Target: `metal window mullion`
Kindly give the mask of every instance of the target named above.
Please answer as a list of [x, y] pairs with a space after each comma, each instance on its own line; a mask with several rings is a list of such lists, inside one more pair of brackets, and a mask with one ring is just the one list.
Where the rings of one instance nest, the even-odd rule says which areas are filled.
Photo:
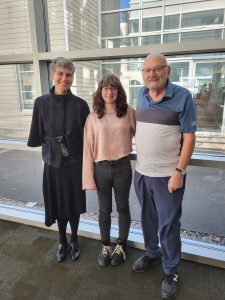
[[32, 50], [33, 64], [35, 83], [35, 85], [37, 96], [41, 95], [49, 91], [49, 81], [47, 63], [48, 62], [44, 61], [40, 62], [39, 59], [39, 51], [47, 52], [48, 45], [46, 45], [46, 41], [45, 35], [47, 34], [44, 29], [44, 16], [43, 11], [48, 6], [43, 7], [43, 2], [47, 0], [28, 0], [28, 8], [31, 36]]
[[63, 19], [64, 29], [64, 34], [65, 46], [65, 50], [68, 51], [69, 51], [69, 43], [68, 28], [68, 24], [66, 12], [67, 11], [66, 8], [66, 1], [68, 0], [63, 0], [63, 15], [64, 21]]
[[101, 48], [102, 42], [102, 24], [101, 19], [102, 21], [101, 14], [101, 0], [98, 0], [97, 9], [98, 21], [97, 19], [98, 25], [98, 44], [99, 48]]
[[[98, 34], [99, 38], [98, 41], [99, 47], [101, 50], [102, 46], [102, 19], [101, 4], [101, 0], [98, 0], [97, 8], [98, 12], [97, 11], [98, 15]], [[102, 61], [100, 60], [98, 61], [99, 67], [99, 79], [102, 78], [103, 71], [102, 70]]]
[[20, 78], [20, 73], [18, 64], [16, 65], [15, 66], [16, 81], [17, 85], [17, 91], [19, 102], [19, 106], [20, 112], [24, 110], [24, 104], [21, 93], [22, 91], [22, 86]]
[[222, 121], [221, 130], [221, 134], [224, 135], [225, 133], [225, 114], [224, 103], [223, 106], [223, 114]]
[[41, 95], [41, 91], [40, 72], [38, 58], [38, 45], [37, 36], [36, 29], [37, 31], [35, 19], [35, 14], [34, 1], [36, 0], [28, 0], [28, 9], [30, 26], [31, 34], [31, 41], [32, 47], [33, 61], [34, 73], [36, 88], [37, 95]]

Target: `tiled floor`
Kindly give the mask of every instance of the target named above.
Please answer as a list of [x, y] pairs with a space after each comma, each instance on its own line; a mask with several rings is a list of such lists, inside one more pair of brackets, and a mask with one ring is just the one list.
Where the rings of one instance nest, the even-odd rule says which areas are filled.
[[[72, 262], [69, 256], [62, 264], [57, 263], [55, 259], [54, 253], [57, 246], [57, 233], [53, 231], [7, 221], [0, 220], [0, 300], [7, 300], [11, 299], [16, 300], [44, 300], [48, 299], [55, 300], [68, 300], [73, 299], [90, 300], [94, 299], [99, 300], [103, 299], [130, 300], [154, 300], [161, 299], [159, 289], [163, 272], [160, 265], [156, 266], [152, 269], [142, 274], [137, 274], [131, 271], [132, 262], [144, 253], [143, 251], [135, 249], [129, 249], [129, 255], [127, 261], [120, 266], [116, 267], [110, 266], [104, 268], [100, 268], [97, 263], [98, 241], [92, 239], [80, 238], [81, 254], [80, 260], [76, 262]], [[225, 300], [225, 270], [201, 264], [186, 261], [182, 261], [180, 268], [181, 281], [177, 299], [186, 300]]]

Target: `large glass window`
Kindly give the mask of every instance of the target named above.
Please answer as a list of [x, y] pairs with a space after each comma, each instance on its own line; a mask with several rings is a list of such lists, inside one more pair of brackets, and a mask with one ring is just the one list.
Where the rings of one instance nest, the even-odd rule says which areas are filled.
[[222, 126], [224, 109], [225, 95], [225, 60], [221, 61], [215, 62], [196, 62], [195, 67], [195, 78], [194, 85], [195, 91], [194, 98], [197, 106], [198, 122], [199, 130], [204, 130], [217, 132], [218, 130], [220, 133]]
[[[31, 64], [24, 64], [18, 65], [12, 64], [10, 65], [0, 65], [0, 88], [1, 92], [0, 99], [0, 138], [9, 138], [26, 139], [28, 135], [31, 116], [33, 106], [33, 102], [35, 97], [35, 85], [33, 73], [33, 69]], [[29, 114], [24, 113], [26, 109], [30, 109]]]
[[155, 7], [162, 6], [163, 2], [164, 1], [156, 0], [143, 0], [141, 1], [141, 5], [143, 8], [148, 7], [146, 8], [151, 7]]
[[[112, 48], [132, 46], [138, 46], [138, 38], [137, 34], [139, 33], [140, 27], [139, 29], [140, 23], [140, 10], [134, 10], [132, 11], [123, 11], [110, 13], [106, 13], [101, 15], [101, 48]], [[129, 37], [130, 34], [134, 37]]]
[[[151, 37], [149, 36], [141, 38], [140, 45], [156, 44], [161, 43], [182, 43], [188, 41], [215, 39], [220, 39], [224, 37], [223, 33], [224, 23], [224, 9], [211, 9], [215, 7], [215, 1], [211, 1], [207, 2], [208, 6], [204, 7], [203, 2], [199, 1], [198, 11], [193, 11], [196, 3], [188, 3], [188, 1], [182, 6], [180, 1], [172, 1], [169, 3], [166, 2], [165, 10], [162, 6], [162, 1], [128, 1], [101, 1], [102, 5], [101, 20], [101, 26], [102, 48], [121, 47], [121, 42], [117, 41], [112, 41], [104, 42], [104, 38], [111, 37], [118, 37], [130, 35], [136, 35], [139, 33], [151, 33], [155, 31], [160, 31], [161, 37], [155, 36]], [[140, 44], [135, 42], [129, 43], [127, 39], [124, 46], [134, 45], [133, 46]], [[166, 33], [166, 31], [174, 31], [176, 32]], [[201, 28], [196, 32], [196, 27]], [[206, 30], [206, 26], [210, 29], [211, 30]]]
[[138, 46], [138, 37], [125, 37], [125, 38], [105, 39], [102, 40], [102, 48], [116, 48], [132, 46]]
[[34, 100], [36, 96], [33, 69], [33, 65], [31, 64], [24, 64], [22, 65], [18, 65], [17, 68], [17, 78], [19, 90], [21, 110], [32, 109], [33, 107]]
[[212, 25], [223, 24], [224, 16], [224, 10], [220, 9], [216, 10], [212, 10], [202, 11], [187, 13], [182, 14], [181, 26], [182, 28], [189, 27], [204, 26], [208, 25]]
[[143, 36], [141, 39], [141, 44], [144, 45], [159, 44], [161, 43], [161, 36], [159, 35], [151, 35], [149, 36]]
[[[129, 8], [130, 6], [130, 2], [132, 2], [134, 1], [124, 0], [126, 1], [122, 0], [116, 0], [118, 1], [112, 0], [101, 0], [101, 11], [106, 11], [122, 9]], [[135, 2], [140, 2], [138, 1], [140, 0], [136, 1]]]
[[48, 20], [50, 40], [51, 51], [79, 50], [86, 49], [95, 48], [99, 48], [98, 31], [99, 26], [98, 21], [98, 0], [86, 1], [76, 1], [70, 0], [62, 1], [52, 0], [48, 0], [48, 14], [49, 18]]
[[[114, 48], [126, 46], [134, 46], [138, 45], [137, 40], [127, 40], [124, 42], [114, 40], [103, 41], [107, 38], [113, 38], [126, 37], [130, 35], [135, 36], [142, 32], [144, 33], [165, 30], [161, 34], [160, 43], [181, 42], [203, 39], [219, 39], [223, 38], [222, 31], [224, 27], [224, 8], [214, 9], [215, 5], [214, 1], [208, 1], [208, 6], [205, 8], [201, 1], [197, 12], [193, 10], [191, 4], [186, 1], [183, 7], [181, 1], [171, 1], [163, 10], [162, 1], [143, 1], [138, 0], [134, 1], [121, 0], [115, 1], [98, 0], [78, 2], [71, 0], [60, 1], [52, 0], [47, 0], [49, 20], [48, 21], [50, 36], [51, 51], [78, 50], [86, 49], [107, 48]], [[199, 30], [195, 33], [185, 31], [178, 40], [177, 35], [165, 35], [165, 31], [170, 30], [176, 30], [180, 33], [180, 28], [190, 30], [194, 27], [199, 27], [205, 30], [205, 26], [214, 28], [211, 32]], [[144, 38], [142, 44], [157, 44], [159, 40], [151, 41]], [[215, 26], [221, 28], [216, 31]], [[196, 3], [193, 2], [194, 8]]]
[[[196, 150], [219, 151], [225, 152], [224, 143], [216, 142], [218, 137], [223, 134], [225, 125], [224, 117], [225, 85], [225, 55], [221, 54], [212, 56], [210, 55], [199, 55], [175, 57], [168, 57], [168, 63], [170, 64], [171, 68], [170, 80], [174, 83], [185, 87], [190, 90], [196, 103], [197, 121], [198, 136]], [[135, 107], [137, 102], [138, 92], [143, 83], [142, 74], [140, 72], [143, 60], [131, 59], [127, 60], [119, 60], [107, 62], [102, 62], [102, 75], [109, 73], [113, 73], [119, 76], [126, 90], [128, 98], [129, 104]], [[202, 142], [202, 132], [207, 133], [207, 140], [211, 138], [211, 143]]]
[[185, 87], [189, 89], [191, 88], [190, 85], [190, 79], [189, 75], [190, 69], [190, 64], [189, 62], [185, 62], [179, 61], [181, 62], [175, 62], [171, 61], [170, 63], [171, 69], [170, 80], [174, 83]]
[[129, 23], [129, 33], [135, 33], [139, 32], [139, 20], [137, 19], [133, 20], [130, 20]]
[[117, 12], [119, 13], [108, 14], [102, 15], [102, 37], [124, 36], [128, 35], [129, 31], [129, 12]]
[[171, 33], [169, 34], [164, 34], [163, 37], [163, 43], [167, 44], [168, 43], [178, 43], [179, 41], [179, 33]]
[[180, 15], [178, 14], [174, 15], [171, 15], [165, 16], [164, 21], [164, 30], [178, 29], [179, 27], [179, 25]]
[[140, 81], [135, 80], [131, 80], [129, 84], [129, 96], [130, 94], [129, 104], [134, 107], [138, 106], [137, 105], [138, 95], [142, 85]]
[[[205, 132], [214, 136], [222, 133], [225, 127], [224, 114], [225, 88], [225, 57], [222, 53], [214, 56], [202, 55], [187, 57], [169, 57], [168, 61], [171, 66], [170, 80], [175, 83], [189, 89], [192, 94], [196, 104], [198, 121], [198, 132]], [[104, 75], [108, 73], [114, 73], [120, 77], [127, 93], [129, 104], [135, 107], [137, 102], [137, 97], [139, 89], [143, 84], [141, 70], [143, 59], [124, 59], [124, 60], [76, 62], [76, 70], [74, 83], [72, 89], [74, 93], [83, 98], [92, 106], [92, 95], [96, 88], [99, 79]], [[28, 130], [28, 124], [26, 118], [16, 116], [15, 113], [25, 112], [32, 109], [34, 100], [36, 96], [33, 68], [33, 64], [21, 64], [17, 65], [1, 66], [0, 71], [1, 80], [0, 83], [2, 99], [0, 103], [0, 109], [2, 114], [7, 114], [12, 113], [13, 117], [10, 122], [18, 126]], [[223, 144], [218, 143], [218, 149], [223, 150]], [[9, 125], [9, 116], [7, 123]], [[4, 122], [3, 118], [0, 122]], [[203, 144], [199, 143], [199, 147]], [[210, 150], [210, 145], [207, 149]], [[20, 135], [18, 130], [18, 136]]]
[[214, 29], [216, 30], [197, 31], [189, 32], [182, 32], [181, 35], [181, 42], [192, 41], [204, 40], [208, 40], [221, 39], [222, 37], [222, 30], [218, 29]]
[[158, 17], [154, 17], [144, 18], [142, 21], [142, 31], [144, 32], [159, 31], [161, 30], [161, 26], [162, 18], [161, 16], [156, 16]]
[[105, 75], [109, 73], [113, 73], [115, 74], [120, 78], [123, 85], [126, 91], [129, 104], [135, 107], [135, 106], [137, 102], [137, 98], [138, 92], [143, 83], [142, 82], [141, 68], [142, 62], [139, 58], [139, 60], [132, 59], [134, 60], [129, 59], [131, 60], [118, 60], [110, 62], [103, 62], [102, 65], [102, 75]]
[[133, 8], [144, 7], [142, 8], [149, 7], [147, 8], [151, 7], [162, 6], [162, 2], [164, 1], [154, 0], [131, 0], [133, 1], [125, 0], [116, 0], [118, 1], [112, 0], [101, 0], [101, 11], [106, 11], [122, 9], [131, 8]]

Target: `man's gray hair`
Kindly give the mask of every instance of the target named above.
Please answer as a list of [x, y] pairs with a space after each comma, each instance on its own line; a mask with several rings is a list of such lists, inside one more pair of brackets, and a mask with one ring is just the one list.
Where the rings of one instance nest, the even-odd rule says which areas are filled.
[[73, 63], [69, 60], [63, 57], [58, 57], [54, 59], [51, 63], [51, 70], [53, 73], [60, 67], [62, 67], [70, 69], [73, 74], [74, 74], [75, 70], [75, 67]]

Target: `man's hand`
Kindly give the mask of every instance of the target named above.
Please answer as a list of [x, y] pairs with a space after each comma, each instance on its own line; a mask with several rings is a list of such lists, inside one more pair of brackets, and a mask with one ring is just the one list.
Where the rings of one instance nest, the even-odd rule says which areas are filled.
[[183, 187], [183, 175], [180, 173], [176, 171], [174, 171], [174, 172], [170, 178], [168, 182], [168, 190], [171, 194], [172, 193], [178, 189]]
[[[183, 133], [183, 144], [180, 155], [177, 165], [178, 168], [181, 169], [185, 170], [189, 162], [193, 152], [195, 144], [195, 133]], [[174, 171], [168, 182], [168, 190], [171, 194], [172, 193], [178, 189], [183, 187], [183, 176], [181, 173], [174, 170]]]

